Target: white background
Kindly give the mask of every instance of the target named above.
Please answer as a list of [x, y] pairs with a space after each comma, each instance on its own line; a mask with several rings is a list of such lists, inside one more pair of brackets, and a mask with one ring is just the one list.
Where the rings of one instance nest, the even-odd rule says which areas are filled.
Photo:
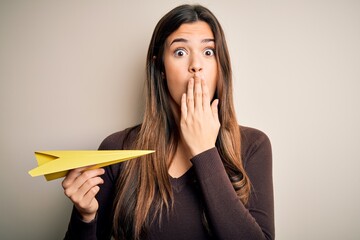
[[[253, 0], [223, 1], [199, 1], [212, 10], [223, 25], [229, 45], [234, 70], [236, 107], [239, 123], [261, 129], [269, 135], [273, 145], [276, 231], [277, 239], [360, 239], [360, 155], [359, 151], [360, 117], [360, 0], [293, 0]], [[146, 50], [155, 24], [167, 11], [184, 2], [159, 0], [139, 2], [135, 1], [10, 1], [0, 1], [0, 143], [1, 163], [0, 186], [0, 239], [62, 239], [66, 230], [72, 206], [63, 193], [60, 179], [47, 183], [43, 177], [31, 178], [27, 172], [36, 166], [34, 151], [60, 149], [95, 149], [107, 135], [140, 122], [143, 109], [143, 87]]]

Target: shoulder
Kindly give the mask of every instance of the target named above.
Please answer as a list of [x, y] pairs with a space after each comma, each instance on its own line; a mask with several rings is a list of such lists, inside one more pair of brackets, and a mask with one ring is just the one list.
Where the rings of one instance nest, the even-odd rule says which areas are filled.
[[269, 162], [270, 161], [272, 160], [272, 154], [271, 143], [269, 137], [262, 131], [258, 129], [253, 128], [244, 126], [240, 126], [241, 140], [241, 147], [242, 157], [245, 167], [254, 157], [262, 159], [265, 161], [267, 158]]
[[121, 131], [116, 132], [108, 136], [102, 141], [100, 145], [99, 150], [117, 150], [126, 149], [130, 148], [132, 144], [133, 144], [137, 137], [137, 135], [140, 129], [140, 125], [135, 125], [137, 126], [130, 127], [125, 129]]
[[[135, 141], [140, 128], [140, 124], [136, 126], [127, 128], [121, 131], [116, 132], [106, 137], [101, 143], [99, 147], [99, 150], [116, 150], [131, 149], [131, 147]], [[122, 166], [123, 162], [122, 162], [104, 167], [106, 174], [108, 177], [112, 182], [116, 182], [118, 177], [119, 176], [122, 169]]]

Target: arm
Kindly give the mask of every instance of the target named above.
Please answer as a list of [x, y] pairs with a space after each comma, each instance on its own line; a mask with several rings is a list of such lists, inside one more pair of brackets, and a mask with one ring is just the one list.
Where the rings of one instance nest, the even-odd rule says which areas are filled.
[[245, 206], [238, 198], [234, 189], [225, 170], [221, 159], [215, 147], [215, 142], [220, 126], [217, 108], [218, 101], [216, 99], [210, 104], [210, 97], [206, 82], [195, 75], [188, 83], [187, 93], [184, 93], [181, 102], [181, 112], [180, 127], [181, 139], [187, 147], [190, 154], [192, 163], [196, 172], [205, 205], [208, 221], [216, 237], [222, 239], [244, 239], [248, 240], [255, 239], [272, 239], [274, 235], [273, 202], [272, 177], [272, 162], [270, 141], [265, 134], [253, 129], [248, 129], [248, 133], [244, 135], [243, 150], [245, 149], [243, 156], [244, 167], [248, 174], [253, 187], [249, 205]]
[[[69, 240], [72, 239], [88, 239], [92, 240], [97, 239], [110, 239], [112, 233], [113, 213], [112, 209], [115, 196], [115, 192], [117, 177], [120, 173], [120, 164], [104, 167], [105, 173], [101, 177], [103, 182], [95, 198], [99, 206], [96, 212], [96, 217], [90, 221], [87, 222], [83, 220], [83, 216], [80, 214], [78, 209], [74, 205], [65, 239]], [[112, 134], [104, 140], [98, 150], [106, 150], [123, 149], [123, 145], [124, 139], [128, 131]]]
[[272, 161], [270, 141], [266, 136], [258, 131], [256, 140], [248, 146], [244, 144], [247, 149], [243, 160], [246, 165], [246, 170], [248, 174], [252, 185], [252, 189], [248, 206], [244, 206], [238, 198], [228, 177], [216, 148], [211, 149], [195, 156], [192, 160], [195, 169], [205, 205], [207, 217], [214, 234], [220, 239], [244, 239], [248, 240], [255, 239], [274, 239], [274, 222], [272, 172]]
[[106, 167], [104, 175], [102, 175], [103, 183], [100, 187], [100, 189], [95, 198], [98, 203], [98, 207], [95, 218], [87, 222], [80, 213], [75, 204], [73, 208], [65, 239], [88, 239], [92, 240], [99, 239], [110, 239], [111, 235], [112, 219], [112, 208], [114, 196], [114, 187], [115, 183], [111, 173], [112, 172], [111, 167]]

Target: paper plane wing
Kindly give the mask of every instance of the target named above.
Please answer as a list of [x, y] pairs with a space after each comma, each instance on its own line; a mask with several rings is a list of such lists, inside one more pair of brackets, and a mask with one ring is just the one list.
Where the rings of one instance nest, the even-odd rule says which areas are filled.
[[29, 171], [29, 174], [33, 177], [37, 176], [44, 175], [48, 181], [66, 176], [67, 172], [72, 169], [88, 166], [92, 166], [90, 169], [98, 168], [121, 162], [142, 156], [148, 154], [153, 153], [153, 150], [92, 150], [88, 151], [40, 151], [34, 152], [39, 166]]

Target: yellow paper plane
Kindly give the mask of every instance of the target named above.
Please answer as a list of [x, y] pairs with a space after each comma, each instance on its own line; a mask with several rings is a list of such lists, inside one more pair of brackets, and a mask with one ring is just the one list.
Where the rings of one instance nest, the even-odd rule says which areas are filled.
[[102, 167], [121, 162], [149, 154], [155, 152], [152, 150], [91, 150], [87, 151], [83, 150], [73, 151], [40, 151], [34, 152], [39, 166], [29, 171], [29, 174], [33, 177], [37, 176], [44, 175], [47, 181], [53, 180], [59, 178], [66, 176], [67, 172], [72, 169], [88, 166], [92, 167], [88, 169], [93, 169]]

